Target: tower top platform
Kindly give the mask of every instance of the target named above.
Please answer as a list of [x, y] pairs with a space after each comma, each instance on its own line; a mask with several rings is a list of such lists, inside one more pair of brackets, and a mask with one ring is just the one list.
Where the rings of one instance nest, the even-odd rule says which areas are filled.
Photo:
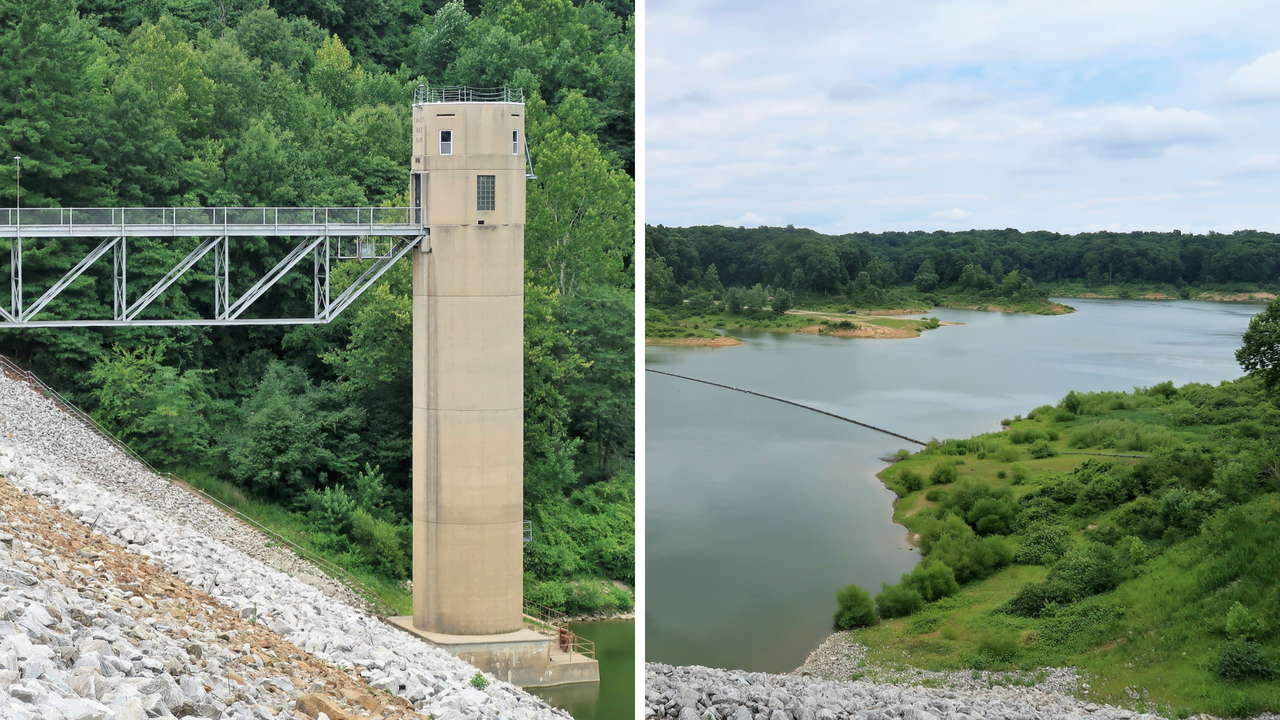
[[478, 88], [466, 86], [444, 86], [430, 87], [420, 84], [415, 92], [414, 105], [427, 104], [482, 103], [503, 103], [524, 104], [523, 92], [521, 88], [498, 87], [494, 88]]

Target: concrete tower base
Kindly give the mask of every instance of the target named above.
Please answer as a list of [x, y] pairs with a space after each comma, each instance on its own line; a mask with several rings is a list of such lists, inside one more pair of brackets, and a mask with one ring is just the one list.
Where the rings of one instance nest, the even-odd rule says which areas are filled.
[[580, 653], [568, 653], [562, 650], [547, 635], [528, 629], [496, 635], [450, 635], [420, 630], [414, 627], [412, 615], [389, 618], [391, 623], [444, 650], [481, 670], [520, 687], [542, 687], [574, 683], [599, 682], [599, 662]]

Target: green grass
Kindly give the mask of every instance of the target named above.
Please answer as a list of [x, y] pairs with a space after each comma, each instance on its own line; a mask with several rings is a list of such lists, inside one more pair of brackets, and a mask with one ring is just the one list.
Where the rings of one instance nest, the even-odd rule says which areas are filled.
[[919, 319], [861, 314], [851, 315], [843, 313], [804, 309], [781, 315], [768, 311], [735, 315], [712, 313], [692, 315], [678, 319], [666, 319], [646, 322], [646, 337], [663, 338], [698, 337], [714, 337], [718, 335], [714, 330], [740, 330], [774, 332], [797, 332], [810, 328], [844, 322], [850, 322], [856, 325], [873, 325], [896, 329], [904, 329], [917, 332], [923, 331], [928, 323]]
[[1052, 301], [1047, 298], [1040, 298], [1016, 301], [1008, 298], [988, 297], [983, 294], [955, 292], [935, 294], [938, 306], [964, 308], [976, 307], [984, 310], [997, 308], [1001, 311], [1030, 314], [1055, 315], [1071, 312], [1072, 308]]
[[412, 613], [412, 595], [410, 591], [371, 572], [360, 563], [352, 561], [352, 557], [321, 551], [311, 540], [311, 527], [306, 518], [274, 504], [249, 498], [233, 484], [218, 479], [202, 471], [184, 469], [173, 473], [184, 481], [280, 535], [342, 568], [353, 576], [373, 593], [373, 600], [386, 606], [402, 616]]
[[[1241, 506], [1221, 501], [1198, 533], [1146, 541], [1154, 556], [1114, 590], [1071, 603], [1037, 617], [1019, 617], [1002, 611], [1002, 606], [1028, 584], [1044, 581], [1049, 568], [1014, 564], [985, 579], [961, 587], [960, 594], [928, 605], [916, 615], [887, 621], [856, 632], [853, 639], [868, 646], [869, 669], [910, 666], [939, 672], [973, 668], [1002, 672], [1041, 667], [1078, 667], [1092, 688], [1080, 697], [1178, 717], [1199, 713], [1236, 717], [1280, 710], [1280, 681], [1225, 682], [1214, 673], [1227, 611], [1238, 600], [1267, 618], [1262, 653], [1280, 666], [1280, 618], [1271, 613], [1280, 594], [1280, 494], [1264, 491]], [[1082, 405], [1101, 413], [1070, 418], [1059, 409], [1045, 408], [1010, 422], [1006, 431], [977, 436], [961, 443], [945, 440], [888, 467], [878, 475], [893, 488], [907, 468], [927, 478], [939, 463], [955, 463], [958, 483], [970, 477], [1022, 496], [1080, 466], [1089, 456], [1061, 454], [1037, 460], [1028, 453], [1033, 444], [1043, 443], [1059, 452], [1125, 453], [1148, 456], [1182, 450], [1216, 453], [1218, 466], [1264, 448], [1276, 438], [1278, 413], [1245, 381], [1214, 386], [1187, 386], [1169, 400], [1153, 393], [1095, 393], [1081, 396]], [[932, 488], [950, 489], [951, 483], [904, 494], [895, 505], [894, 519], [918, 533], [936, 504], [925, 497]], [[1077, 546], [1117, 513], [1111, 510], [1090, 515], [1058, 517]], [[1190, 402], [1203, 410], [1206, 424], [1180, 425], [1173, 420], [1174, 408]], [[1264, 437], [1251, 442], [1232, 429], [1244, 422], [1263, 426]], [[1142, 451], [1123, 449], [1136, 430], [1157, 441]], [[1057, 439], [1014, 444], [1013, 437], [1053, 433]], [[1011, 468], [1025, 467], [1028, 480], [1015, 486]], [[1011, 654], [994, 659], [987, 647], [1012, 647]], [[1101, 458], [1131, 467], [1144, 461], [1136, 458]], [[1090, 438], [1086, 447], [1071, 447], [1073, 437]]]

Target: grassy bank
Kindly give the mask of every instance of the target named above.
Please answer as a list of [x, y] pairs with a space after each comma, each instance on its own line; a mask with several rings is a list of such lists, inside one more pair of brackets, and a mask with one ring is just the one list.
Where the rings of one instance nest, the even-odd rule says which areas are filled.
[[[388, 579], [385, 575], [372, 571], [367, 553], [357, 545], [340, 551], [335, 546], [332, 535], [319, 531], [307, 514], [290, 511], [280, 505], [251, 498], [233, 484], [217, 479], [202, 471], [186, 469], [175, 473], [190, 485], [290, 541], [333, 563], [351, 575], [372, 594], [371, 598], [378, 610], [403, 615], [412, 614], [412, 589], [408, 583]], [[573, 615], [610, 615], [631, 610], [634, 606], [631, 588], [599, 578], [583, 578], [567, 581], [540, 581], [527, 572], [525, 580], [525, 595], [528, 599]]]
[[1135, 299], [1170, 300], [1177, 299], [1247, 302], [1272, 300], [1280, 290], [1278, 286], [1240, 283], [1231, 284], [1195, 286], [1184, 284], [1178, 285], [1170, 283], [1113, 283], [1087, 284], [1083, 282], [1054, 282], [1040, 285], [1052, 295], [1059, 297]]
[[931, 670], [982, 669], [1020, 671], [1046, 666], [1074, 666], [1088, 673], [1081, 695], [1133, 708], [1185, 716], [1200, 712], [1236, 717], [1280, 709], [1280, 688], [1273, 671], [1280, 663], [1280, 492], [1280, 411], [1255, 380], [1245, 379], [1216, 386], [1164, 384], [1130, 393], [1071, 394], [1061, 402], [1006, 421], [1002, 432], [933, 444], [883, 470], [879, 477], [900, 496], [894, 513], [926, 555], [921, 568], [945, 565], [957, 584], [930, 583], [916, 571], [898, 586], [886, 587], [877, 600], [884, 621], [854, 633], [855, 640], [869, 646], [869, 662], [890, 668], [904, 664]]
[[741, 312], [737, 314], [706, 311], [694, 314], [683, 308], [670, 313], [662, 309], [650, 308], [646, 310], [646, 344], [703, 344], [699, 340], [730, 340], [734, 344], [741, 344], [735, 339], [726, 337], [722, 331], [738, 330], [811, 334], [841, 337], [884, 338], [917, 338], [923, 331], [940, 327], [942, 323], [935, 318], [914, 319], [887, 315], [851, 314], [817, 310], [791, 310], [785, 313], [778, 313], [768, 309]]

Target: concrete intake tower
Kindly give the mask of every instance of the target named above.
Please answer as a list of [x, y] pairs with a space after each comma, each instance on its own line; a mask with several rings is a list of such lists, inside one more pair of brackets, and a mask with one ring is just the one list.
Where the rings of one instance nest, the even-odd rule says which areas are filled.
[[525, 192], [529, 162], [525, 137], [525, 107], [518, 89], [420, 88], [412, 119], [411, 207], [422, 223], [424, 239], [413, 254], [413, 615], [394, 622], [505, 680], [526, 686], [598, 679], [598, 664], [580, 656], [556, 662], [557, 648], [542, 634], [524, 628], [523, 583], [523, 321]]

